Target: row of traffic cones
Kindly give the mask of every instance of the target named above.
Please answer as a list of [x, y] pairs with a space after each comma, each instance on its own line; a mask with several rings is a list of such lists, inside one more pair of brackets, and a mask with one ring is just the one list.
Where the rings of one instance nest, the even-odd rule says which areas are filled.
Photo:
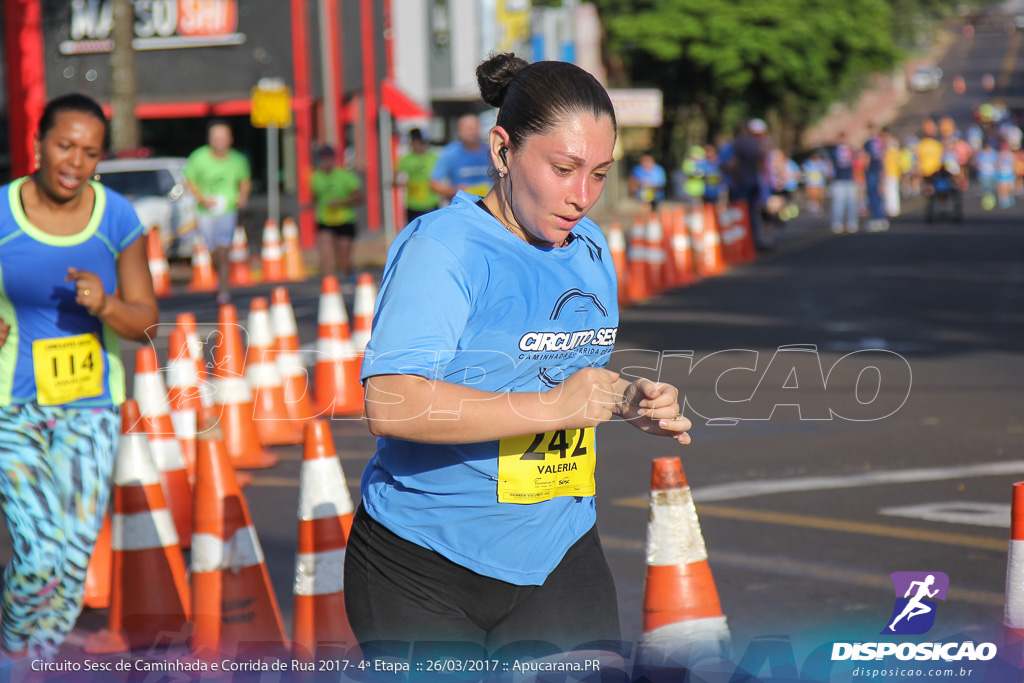
[[304, 661], [312, 660], [320, 643], [356, 645], [345, 613], [342, 581], [344, 556], [354, 510], [326, 420], [306, 422], [298, 512], [298, 542], [294, 589], [295, 640], [289, 643], [248, 506], [227, 452], [214, 407], [200, 408], [190, 568], [187, 572], [181, 543], [145, 430], [146, 420], [134, 398], [122, 406], [122, 433], [114, 469], [113, 515], [109, 527], [109, 606], [107, 627], [87, 638], [84, 648], [88, 654], [105, 654], [152, 647], [167, 633], [189, 633], [188, 645], [194, 657], [215, 661], [225, 657], [247, 658], [287, 652]]
[[695, 210], [680, 206], [635, 217], [628, 242], [619, 223], [610, 224], [608, 236], [609, 247], [618, 277], [618, 297], [620, 305], [626, 306], [643, 302], [669, 289], [689, 285], [702, 279], [720, 274], [733, 265], [747, 263], [755, 258], [754, 246], [746, 204], [738, 203], [722, 209], [716, 204], [707, 203]]
[[[323, 280], [319, 314], [318, 356], [315, 371], [315, 402], [307, 384], [307, 372], [301, 358], [296, 321], [286, 287], [274, 288], [270, 304], [260, 297], [253, 300], [248, 320], [249, 348], [244, 352], [236, 308], [228, 303], [220, 307], [212, 376], [208, 376], [195, 317], [189, 313], [180, 314], [171, 335], [165, 386], [154, 348], [146, 347], [137, 350], [133, 394], [140, 407], [142, 426], [182, 548], [188, 548], [191, 540], [193, 496], [198, 446], [198, 416], [203, 408], [212, 408], [218, 417], [226, 451], [233, 467], [239, 470], [270, 468], [278, 459], [263, 446], [303, 443], [303, 428], [312, 418], [362, 414], [363, 393], [359, 378], [363, 350], [353, 342], [344, 303], [334, 276]], [[94, 561], [90, 563], [85, 603], [90, 608], [106, 608], [110, 601], [108, 586], [110, 543], [108, 519], [97, 545]], [[376, 288], [371, 275], [365, 274], [360, 283], [362, 305], [356, 306], [356, 328], [368, 339]], [[236, 476], [243, 487], [253, 476], [241, 470]]]
[[[261, 268], [260, 273], [253, 273], [250, 263], [251, 257], [246, 232], [242, 226], [236, 226], [228, 253], [229, 269], [229, 283], [234, 287], [244, 287], [260, 283], [297, 282], [305, 281], [306, 273], [301, 247], [298, 226], [294, 219], [286, 218], [280, 228], [275, 221], [269, 220], [264, 225], [262, 246], [260, 258]], [[201, 234], [196, 233], [191, 261], [192, 269], [191, 281], [187, 287], [189, 292], [214, 292], [219, 288], [219, 278], [214, 268], [208, 247]], [[173, 293], [169, 265], [158, 229], [152, 228], [147, 233], [147, 256], [155, 292], [158, 297], [165, 297]]]

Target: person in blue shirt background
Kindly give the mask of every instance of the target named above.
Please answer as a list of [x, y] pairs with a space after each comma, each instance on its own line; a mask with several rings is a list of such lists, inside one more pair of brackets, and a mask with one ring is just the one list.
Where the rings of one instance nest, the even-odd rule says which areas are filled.
[[667, 181], [666, 173], [663, 167], [655, 161], [651, 155], [645, 154], [640, 158], [639, 162], [632, 170], [629, 180], [629, 188], [632, 195], [640, 202], [647, 205], [650, 210], [654, 211], [659, 203], [664, 200], [664, 192]]
[[4, 569], [0, 634], [3, 656], [17, 667], [54, 656], [76, 622], [84, 600], [86, 570], [110, 497], [110, 479], [121, 429], [120, 408], [127, 392], [118, 341], [121, 337], [148, 343], [159, 317], [139, 219], [127, 199], [92, 179], [106, 145], [108, 125], [101, 106], [82, 94], [68, 94], [50, 101], [43, 111], [35, 141], [37, 171], [0, 188], [0, 506], [15, 553]]
[[383, 641], [430, 641], [439, 653], [451, 641], [497, 658], [533, 655], [515, 651], [529, 641], [545, 641], [567, 650], [585, 643], [620, 640], [615, 586], [596, 530], [595, 468], [599, 451], [594, 428], [617, 415], [644, 432], [689, 444], [689, 421], [680, 415], [677, 388], [643, 378], [630, 382], [607, 369], [619, 324], [615, 270], [601, 229], [585, 216], [600, 196], [613, 161], [616, 132], [614, 111], [608, 94], [593, 76], [569, 62], [542, 61], [531, 64], [508, 53], [492, 56], [476, 69], [483, 100], [499, 110], [486, 147], [497, 181], [483, 199], [460, 191], [448, 207], [426, 214], [401, 232], [390, 248], [362, 370], [368, 426], [377, 439], [377, 450], [362, 476], [362, 499], [348, 542], [344, 567], [346, 611], [364, 656], [372, 658]]
[[491, 187], [491, 179], [488, 174], [490, 162], [487, 150], [480, 136], [480, 125], [478, 117], [473, 114], [466, 114], [459, 118], [457, 124], [457, 139], [445, 146], [431, 172], [431, 189], [443, 199], [449, 201], [461, 190], [470, 194], [484, 196]]

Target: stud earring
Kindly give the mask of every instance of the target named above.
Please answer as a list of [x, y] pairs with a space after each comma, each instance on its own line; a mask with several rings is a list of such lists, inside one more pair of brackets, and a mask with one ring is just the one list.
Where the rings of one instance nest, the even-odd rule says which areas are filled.
[[506, 172], [504, 167], [501, 167], [499, 170], [499, 177], [502, 178], [506, 175]]

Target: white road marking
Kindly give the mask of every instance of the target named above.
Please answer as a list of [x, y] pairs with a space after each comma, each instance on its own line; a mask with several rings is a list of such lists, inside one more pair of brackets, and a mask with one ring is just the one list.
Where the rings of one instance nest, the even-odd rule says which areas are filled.
[[878, 514], [940, 522], [1002, 528], [1009, 528], [1011, 520], [1011, 505], [1005, 504], [964, 501], [946, 501], [938, 502], [881, 508]]
[[872, 471], [848, 475], [803, 477], [764, 481], [765, 480], [733, 482], [727, 484], [693, 487], [693, 495], [696, 502], [708, 502], [729, 500], [784, 493], [863, 487], [888, 484], [899, 484], [990, 476], [1015, 475], [1024, 475], [1024, 460], [1012, 460], [955, 467], [919, 468], [891, 471]]

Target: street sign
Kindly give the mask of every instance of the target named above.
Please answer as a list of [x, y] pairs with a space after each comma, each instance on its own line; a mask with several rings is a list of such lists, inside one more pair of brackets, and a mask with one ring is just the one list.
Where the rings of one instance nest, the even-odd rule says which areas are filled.
[[292, 121], [292, 98], [290, 88], [281, 81], [274, 79], [261, 79], [251, 91], [251, 124], [257, 128], [286, 128], [290, 126]]
[[609, 89], [608, 93], [612, 101], [617, 123], [620, 127], [643, 127], [656, 128], [662, 125], [663, 107], [663, 99], [662, 92], [657, 89]]

